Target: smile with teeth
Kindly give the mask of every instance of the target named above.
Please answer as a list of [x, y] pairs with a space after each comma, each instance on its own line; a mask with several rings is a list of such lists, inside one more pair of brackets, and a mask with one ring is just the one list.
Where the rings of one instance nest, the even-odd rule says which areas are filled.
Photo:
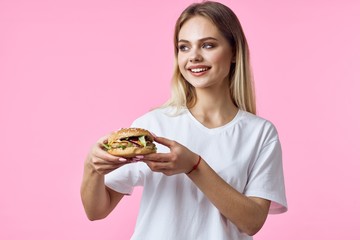
[[208, 70], [210, 68], [194, 68], [189, 70], [192, 72], [197, 73], [203, 72]]

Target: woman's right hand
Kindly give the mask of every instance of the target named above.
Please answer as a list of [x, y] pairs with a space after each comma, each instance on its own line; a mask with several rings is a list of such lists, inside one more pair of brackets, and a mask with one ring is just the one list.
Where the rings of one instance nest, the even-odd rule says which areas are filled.
[[105, 150], [104, 149], [103, 145], [104, 141], [109, 137], [105, 136], [101, 138], [93, 145], [86, 159], [85, 164], [86, 165], [96, 172], [101, 175], [104, 175], [126, 164], [133, 162], [133, 160], [123, 158], [111, 155]]
[[114, 156], [110, 154], [105, 150], [103, 144], [108, 137], [109, 136], [104, 136], [97, 141], [91, 148], [84, 162], [84, 172], [81, 187], [81, 196], [84, 208], [87, 215], [90, 220], [94, 220], [101, 219], [107, 216], [115, 207], [124, 195], [115, 191], [106, 188], [104, 181], [104, 175], [132, 161]]

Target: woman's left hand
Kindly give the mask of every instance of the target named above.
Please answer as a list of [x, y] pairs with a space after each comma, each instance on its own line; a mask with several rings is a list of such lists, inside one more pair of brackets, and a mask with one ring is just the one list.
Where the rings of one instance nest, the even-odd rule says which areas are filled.
[[169, 176], [181, 173], [188, 173], [197, 162], [199, 156], [184, 146], [180, 144], [175, 141], [171, 140], [161, 137], [154, 137], [155, 142], [162, 144], [170, 149], [170, 153], [155, 153], [142, 156], [144, 157], [140, 160], [147, 164], [152, 171], [157, 172], [161, 172], [166, 175]]

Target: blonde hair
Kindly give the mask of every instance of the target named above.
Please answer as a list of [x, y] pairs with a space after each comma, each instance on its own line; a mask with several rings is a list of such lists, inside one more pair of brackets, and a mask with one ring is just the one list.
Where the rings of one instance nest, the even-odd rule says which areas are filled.
[[197, 100], [196, 92], [193, 86], [186, 81], [180, 72], [177, 60], [178, 52], [178, 35], [181, 28], [186, 21], [195, 16], [202, 16], [211, 20], [229, 43], [235, 55], [235, 63], [232, 63], [229, 74], [230, 86], [230, 92], [233, 102], [239, 109], [256, 114], [256, 103], [249, 57], [249, 51], [247, 42], [239, 20], [232, 10], [226, 6], [220, 3], [210, 1], [206, 1], [201, 3], [195, 3], [186, 8], [181, 14], [176, 22], [174, 34], [174, 44], [175, 62], [173, 75], [171, 83], [171, 90], [172, 94], [169, 100], [162, 107], [172, 106], [179, 110], [185, 107], [190, 108], [194, 106]]

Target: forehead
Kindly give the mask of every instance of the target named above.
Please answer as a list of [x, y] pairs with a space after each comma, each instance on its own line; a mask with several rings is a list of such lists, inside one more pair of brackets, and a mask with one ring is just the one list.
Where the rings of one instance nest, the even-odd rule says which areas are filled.
[[207, 37], [221, 38], [222, 37], [220, 32], [216, 26], [212, 21], [205, 17], [201, 16], [195, 16], [186, 21], [182, 26], [178, 34], [178, 39], [191, 40], [201, 39]]

